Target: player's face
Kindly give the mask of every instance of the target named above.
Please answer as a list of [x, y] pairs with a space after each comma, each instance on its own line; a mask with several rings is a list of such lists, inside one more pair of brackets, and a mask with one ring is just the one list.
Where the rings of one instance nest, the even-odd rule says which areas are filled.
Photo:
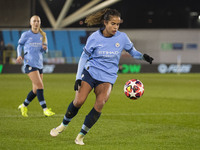
[[114, 17], [111, 17], [109, 21], [104, 21], [105, 28], [103, 32], [104, 36], [109, 37], [113, 36], [118, 31], [120, 23], [121, 23], [121, 18], [117, 16], [112, 16]]
[[40, 17], [36, 16], [32, 16], [34, 17], [31, 17], [30, 24], [33, 29], [39, 29], [40, 28], [41, 22]]

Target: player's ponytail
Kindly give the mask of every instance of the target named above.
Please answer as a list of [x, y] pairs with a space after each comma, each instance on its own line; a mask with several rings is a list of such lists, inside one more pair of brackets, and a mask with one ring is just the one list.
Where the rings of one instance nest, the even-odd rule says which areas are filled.
[[90, 15], [86, 17], [85, 22], [87, 25], [87, 26], [91, 26], [95, 25], [104, 24], [103, 20], [104, 22], [104, 20], [108, 21], [110, 20], [110, 16], [116, 16], [121, 17], [120, 13], [116, 10], [114, 9], [106, 8], [102, 10]]
[[[46, 33], [40, 28], [39, 27], [39, 31], [42, 36], [42, 42], [43, 44], [47, 44], [47, 42]], [[31, 24], [33, 17], [37, 17], [39, 20], [41, 25], [41, 21], [39, 16], [37, 15], [33, 15], [30, 19], [30, 24]]]
[[43, 38], [42, 40], [43, 44], [47, 44], [47, 41], [46, 34], [40, 27], [39, 31]]

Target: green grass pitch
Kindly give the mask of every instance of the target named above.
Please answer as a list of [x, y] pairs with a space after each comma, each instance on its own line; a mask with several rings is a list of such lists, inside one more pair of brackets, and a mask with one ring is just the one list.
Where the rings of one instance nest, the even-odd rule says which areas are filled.
[[[66, 111], [68, 104], [73, 100], [75, 92], [73, 90], [75, 78], [75, 74], [44, 74], [44, 84], [45, 88], [44, 93], [48, 107], [55, 111], [56, 115], [52, 117], [44, 117], [37, 98], [28, 106], [28, 118], [23, 118], [17, 108], [24, 100], [31, 88], [31, 83], [25, 74], [0, 74], [0, 149], [3, 150], [64, 150], [138, 150], [200, 150], [200, 74], [119, 74], [109, 99], [102, 112], [102, 116], [86, 136], [84, 140], [86, 145], [82, 146], [77, 145], [73, 142], [81, 128], [85, 117], [92, 108], [95, 101], [95, 96], [92, 91], [87, 100], [80, 110], [77, 116], [71, 122], [65, 131], [57, 137], [53, 138], [49, 133], [52, 128], [58, 126], [61, 122]], [[145, 90], [144, 94], [139, 100], [133, 101], [126, 98], [123, 92], [123, 87], [126, 81], [135, 78], [143, 82]]]

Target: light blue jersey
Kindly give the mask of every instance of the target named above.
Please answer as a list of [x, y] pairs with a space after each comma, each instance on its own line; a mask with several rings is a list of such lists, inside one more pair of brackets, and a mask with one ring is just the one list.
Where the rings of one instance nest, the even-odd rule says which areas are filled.
[[48, 49], [46, 50], [45, 51], [42, 47], [42, 40], [43, 38], [40, 32], [36, 33], [33, 33], [30, 29], [22, 34], [20, 40], [19, 38], [17, 50], [18, 57], [21, 56], [22, 50], [24, 47], [24, 66], [28, 65], [32, 67], [35, 67], [41, 69], [43, 68], [43, 53], [48, 51]]
[[[84, 67], [90, 74], [93, 78], [99, 81], [108, 82], [114, 84], [117, 78], [118, 66], [121, 54], [123, 50], [123, 49], [130, 53], [133, 58], [138, 59], [142, 59], [143, 55], [134, 48], [133, 44], [125, 33], [118, 31], [117, 31], [115, 35], [111, 37], [104, 37], [100, 30], [97, 31], [90, 35], [84, 48], [84, 51], [80, 59], [79, 66], [77, 74], [76, 79], [81, 79], [81, 74], [83, 69], [82, 65], [84, 65]], [[87, 54], [89, 59], [84, 63], [85, 58], [87, 58], [86, 55]]]

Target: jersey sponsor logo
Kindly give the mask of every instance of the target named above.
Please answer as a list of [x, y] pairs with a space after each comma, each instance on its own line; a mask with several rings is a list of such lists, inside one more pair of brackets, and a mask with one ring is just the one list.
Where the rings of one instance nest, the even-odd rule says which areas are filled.
[[114, 57], [119, 54], [119, 51], [99, 51], [99, 55], [103, 55], [105, 57]]
[[98, 52], [101, 56], [102, 55], [105, 57], [114, 57], [119, 54], [119, 51], [100, 51]]
[[42, 45], [42, 43], [30, 43], [29, 42], [30, 46], [35, 47], [41, 47]]
[[104, 56], [104, 54], [109, 55], [115, 55], [119, 54], [119, 51], [99, 51], [99, 54], [103, 54]]

